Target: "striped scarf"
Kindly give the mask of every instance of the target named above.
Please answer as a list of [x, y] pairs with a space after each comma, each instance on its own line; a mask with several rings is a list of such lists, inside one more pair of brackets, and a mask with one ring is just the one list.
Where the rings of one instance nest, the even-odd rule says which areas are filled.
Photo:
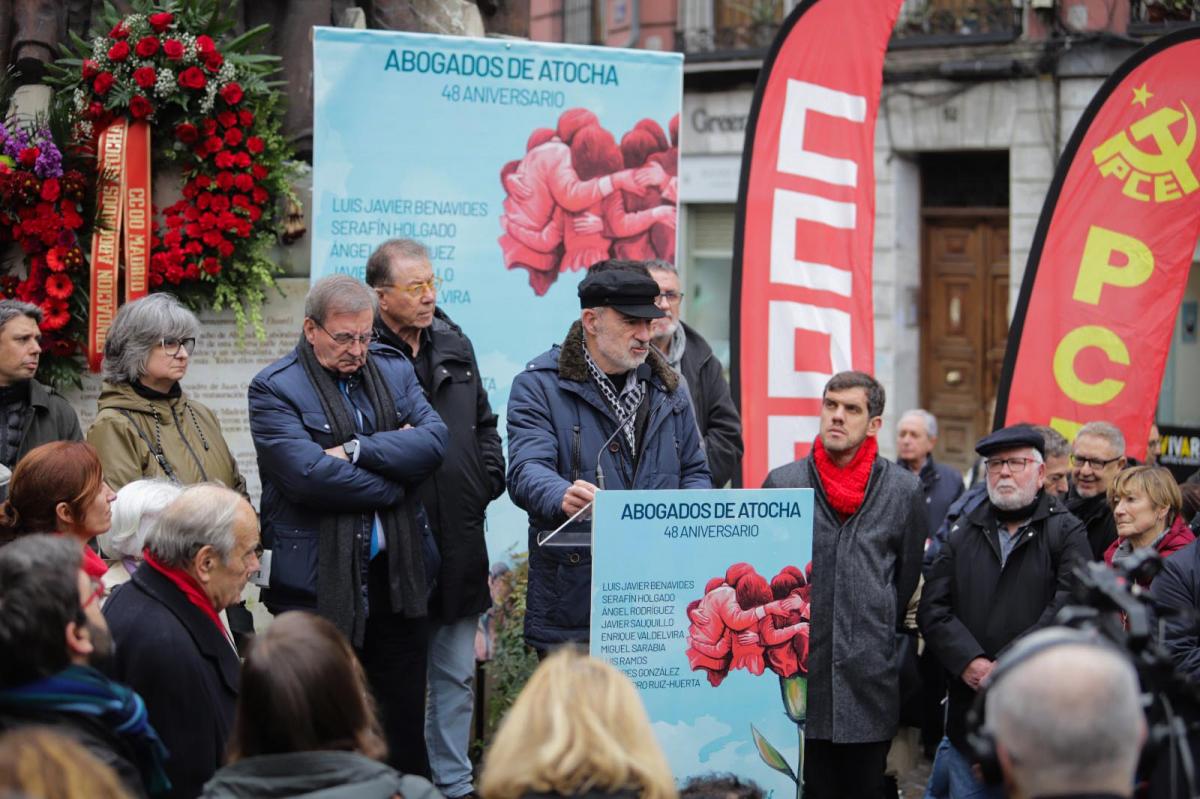
[[592, 379], [597, 385], [606, 402], [617, 417], [618, 424], [624, 426], [624, 433], [631, 455], [636, 456], [636, 425], [627, 423], [641, 404], [646, 386], [639, 380], [630, 378], [628, 374], [624, 387], [619, 395], [611, 379], [595, 363], [585, 345], [583, 351], [586, 364]]

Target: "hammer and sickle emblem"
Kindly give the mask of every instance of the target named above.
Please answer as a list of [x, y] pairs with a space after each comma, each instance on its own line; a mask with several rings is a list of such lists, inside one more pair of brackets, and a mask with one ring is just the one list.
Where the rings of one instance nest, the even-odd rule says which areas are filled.
[[[1200, 185], [1188, 162], [1195, 147], [1197, 136], [1196, 120], [1185, 102], [1180, 101], [1182, 112], [1170, 107], [1159, 109], [1131, 125], [1128, 130], [1115, 134], [1093, 151], [1094, 160], [1104, 176], [1114, 176], [1125, 182], [1123, 193], [1135, 199], [1149, 200], [1150, 196], [1141, 187], [1152, 181], [1155, 201], [1175, 199], [1195, 191]], [[1180, 120], [1187, 120], [1183, 138], [1177, 141], [1169, 128]], [[1150, 139], [1157, 147], [1158, 153], [1148, 153], [1139, 148], [1135, 142], [1144, 142]]]

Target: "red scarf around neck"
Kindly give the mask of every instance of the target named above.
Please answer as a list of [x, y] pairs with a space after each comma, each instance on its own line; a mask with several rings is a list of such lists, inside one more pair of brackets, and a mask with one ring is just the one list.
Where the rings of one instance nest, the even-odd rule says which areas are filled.
[[143, 552], [144, 562], [170, 580], [185, 596], [190, 602], [201, 610], [217, 626], [223, 637], [229, 637], [217, 611], [200, 585], [194, 578], [183, 570], [168, 566], [158, 561], [147, 548]]
[[92, 579], [100, 579], [105, 575], [108, 569], [108, 564], [85, 543], [82, 548], [83, 554], [82, 568]]
[[846, 467], [839, 467], [831, 459], [818, 435], [813, 448], [813, 457], [823, 489], [830, 504], [843, 518], [847, 518], [857, 512], [863, 502], [872, 467], [878, 451], [876, 436], [868, 436], [859, 448], [850, 462]]

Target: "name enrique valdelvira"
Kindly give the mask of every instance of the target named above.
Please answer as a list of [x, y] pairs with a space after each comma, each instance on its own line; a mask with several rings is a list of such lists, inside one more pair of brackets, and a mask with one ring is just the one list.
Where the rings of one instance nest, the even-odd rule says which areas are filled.
[[802, 519], [800, 502], [778, 501], [706, 502], [694, 502], [662, 503], [625, 503], [620, 516], [621, 520], [695, 520], [718, 519], [740, 520], [747, 519]]

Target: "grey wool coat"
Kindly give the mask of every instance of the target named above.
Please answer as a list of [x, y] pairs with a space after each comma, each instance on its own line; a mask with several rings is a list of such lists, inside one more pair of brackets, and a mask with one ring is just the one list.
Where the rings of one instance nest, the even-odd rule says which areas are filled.
[[906, 607], [918, 584], [927, 525], [923, 496], [918, 479], [906, 469], [879, 457], [874, 461], [862, 507], [844, 522], [828, 503], [812, 455], [769, 472], [763, 488], [814, 488], [811, 614], [806, 738], [841, 743], [866, 743], [890, 740], [896, 733], [899, 720], [899, 665], [897, 655], [897, 635], [902, 629]]

